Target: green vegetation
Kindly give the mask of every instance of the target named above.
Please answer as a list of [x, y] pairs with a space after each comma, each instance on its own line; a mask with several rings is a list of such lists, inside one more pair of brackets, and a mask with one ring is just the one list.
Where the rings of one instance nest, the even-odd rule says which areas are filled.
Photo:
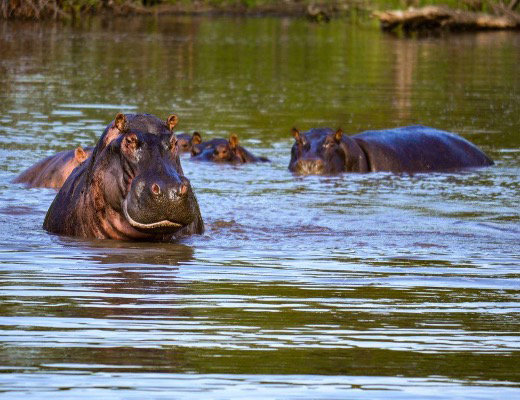
[[[262, 13], [271, 13], [299, 15], [307, 15], [313, 17], [320, 15], [332, 15], [343, 14], [351, 10], [403, 9], [412, 6], [417, 7], [429, 5], [445, 5], [466, 10], [483, 11], [493, 11], [497, 7], [503, 7], [501, 0], [286, 0], [282, 1], [278, 0], [12, 0], [0, 2], [0, 16], [4, 18], [17, 18], [40, 19], [46, 18], [63, 19], [68, 19], [90, 14], [108, 13], [119, 14], [127, 14], [161, 12], [163, 13], [174, 12], [192, 13], [211, 12]], [[520, 0], [509, 0], [507, 7], [512, 10], [517, 6]]]

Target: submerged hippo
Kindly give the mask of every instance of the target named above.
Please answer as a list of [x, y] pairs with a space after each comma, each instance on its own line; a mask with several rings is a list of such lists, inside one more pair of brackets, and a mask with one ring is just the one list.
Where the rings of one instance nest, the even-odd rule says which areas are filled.
[[92, 156], [72, 172], [55, 198], [46, 215], [43, 227], [50, 232], [82, 237], [133, 240], [169, 240], [175, 235], [182, 234], [203, 233], [204, 227], [197, 201], [188, 179], [184, 177], [178, 154], [177, 140], [172, 131], [178, 118], [171, 114], [166, 123], [150, 114], [118, 114], [113, 122], [107, 126], [95, 147]]
[[192, 160], [197, 161], [207, 161], [238, 164], [242, 163], [265, 162], [269, 162], [268, 158], [255, 156], [243, 147], [239, 145], [239, 140], [236, 134], [231, 134], [229, 139], [217, 138], [204, 142], [192, 147]]
[[200, 134], [198, 132], [194, 132], [192, 135], [184, 133], [176, 135], [178, 140], [178, 147], [180, 152], [191, 152], [193, 147], [194, 146], [199, 144], [202, 143], [202, 139]]
[[444, 171], [470, 167], [476, 167], [493, 165], [493, 161], [474, 145], [461, 137], [451, 133], [423, 126], [417, 125], [386, 130], [374, 131], [368, 131], [348, 137], [340, 130], [334, 131], [327, 128], [313, 129], [305, 133], [301, 133], [293, 127], [293, 134], [295, 141], [291, 150], [291, 159], [289, 165], [289, 170], [302, 174], [332, 174], [342, 172], [368, 172], [385, 171], [401, 173]]
[[20, 174], [14, 179], [13, 183], [25, 183], [29, 187], [42, 187], [59, 189], [73, 170], [90, 156], [94, 147], [78, 147], [73, 150], [63, 151], [48, 157], [40, 161]]
[[199, 155], [205, 150], [209, 149], [213, 149], [218, 145], [226, 145], [228, 141], [227, 139], [221, 138], [215, 138], [204, 142], [200, 141], [199, 143], [194, 143], [192, 144], [191, 153], [191, 157], [195, 157]]

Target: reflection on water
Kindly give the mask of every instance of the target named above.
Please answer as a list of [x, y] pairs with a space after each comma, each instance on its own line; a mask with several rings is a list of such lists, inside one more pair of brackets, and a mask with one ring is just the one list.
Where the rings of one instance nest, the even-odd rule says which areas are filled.
[[[353, 376], [320, 376], [290, 375], [276, 376], [211, 374], [213, 375], [150, 373], [145, 374], [113, 372], [89, 373], [75, 372], [83, 366], [74, 364], [60, 364], [55, 367], [65, 371], [52, 374], [41, 374], [36, 377], [13, 373], [8, 375], [0, 376], [0, 384], [10, 392], [18, 392], [22, 396], [37, 391], [42, 398], [50, 398], [56, 396], [57, 390], [66, 390], [62, 394], [68, 398], [84, 398], [86, 390], [91, 395], [109, 395], [116, 389], [119, 396], [131, 399], [138, 399], [151, 395], [155, 398], [171, 398], [173, 394], [182, 393], [182, 398], [197, 399], [202, 397], [221, 398], [284, 398], [315, 399], [317, 394], [332, 399], [356, 398], [365, 399], [383, 398], [388, 399], [414, 399], [421, 396], [456, 398], [462, 397], [473, 398], [477, 397], [490, 398], [499, 395], [509, 396], [517, 394], [517, 390], [499, 381], [485, 387], [468, 387], [464, 381], [448, 381], [439, 377], [425, 378], [398, 378], [380, 377], [376, 379]], [[70, 377], [67, 368], [74, 369], [77, 380], [85, 383], [80, 388], [68, 389], [67, 385]], [[20, 379], [26, 383], [22, 388], [18, 383]], [[253, 388], [259, 388], [259, 394]]]
[[[171, 392], [182, 392], [183, 397], [405, 398], [430, 397], [498, 398], [518, 395], [519, 336], [520, 180], [518, 121], [514, 116], [518, 106], [520, 38], [515, 33], [493, 33], [422, 39], [400, 39], [384, 35], [365, 22], [336, 21], [320, 27], [297, 19], [186, 18], [163, 17], [92, 22], [83, 29], [0, 21], [0, 85], [0, 272], [1, 276], [0, 325], [0, 386], [11, 397], [84, 397], [86, 393], [103, 396], [171, 398]], [[28, 189], [10, 182], [20, 171], [55, 151], [94, 143], [108, 121], [118, 112], [150, 112], [164, 118], [173, 111], [180, 115], [179, 131], [200, 131], [207, 138], [239, 133], [244, 145], [273, 163], [233, 166], [193, 163], [183, 154], [182, 164], [196, 191], [208, 231], [175, 243], [139, 243], [77, 239], [50, 235], [40, 227], [55, 192], [49, 189]], [[495, 167], [455, 173], [404, 175], [378, 174], [297, 177], [287, 171], [292, 127], [342, 126], [348, 133], [413, 123], [421, 123], [460, 133], [484, 149], [497, 162]]]

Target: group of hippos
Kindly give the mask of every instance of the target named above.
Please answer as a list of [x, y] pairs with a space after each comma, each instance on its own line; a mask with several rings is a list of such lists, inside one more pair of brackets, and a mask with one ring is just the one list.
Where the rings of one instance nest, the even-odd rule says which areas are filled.
[[[179, 157], [179, 152], [191, 152], [191, 160], [200, 161], [235, 163], [268, 162], [267, 158], [255, 156], [239, 144], [237, 136], [233, 134], [227, 139], [220, 138], [203, 141], [199, 133], [176, 135], [173, 131], [179, 120], [174, 113], [164, 121], [150, 114], [119, 114], [107, 126], [95, 146], [60, 152], [37, 163], [16, 177], [14, 182], [24, 183], [32, 187], [51, 187], [59, 190], [46, 215], [43, 226], [49, 232], [80, 237], [105, 239], [166, 241], [178, 236], [204, 233], [204, 226], [198, 203], [189, 181], [184, 175]], [[327, 128], [313, 129], [303, 133], [293, 128], [294, 142], [288, 169], [299, 174], [334, 174], [344, 172], [370, 172], [385, 171], [399, 173], [446, 171], [493, 165], [493, 161], [474, 145], [457, 135], [418, 125], [387, 130], [373, 131], [347, 136], [339, 129], [335, 131]]]

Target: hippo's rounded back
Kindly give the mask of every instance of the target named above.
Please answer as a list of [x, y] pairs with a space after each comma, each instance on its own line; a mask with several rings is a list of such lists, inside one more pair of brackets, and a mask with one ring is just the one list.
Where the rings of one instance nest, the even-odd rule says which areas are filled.
[[385, 130], [363, 132], [352, 137], [366, 153], [371, 172], [383, 171], [413, 173], [411, 172], [421, 172], [446, 171], [466, 168], [488, 166], [495, 164], [488, 156], [475, 145], [458, 135], [448, 132], [421, 125], [415, 125]]
[[34, 165], [21, 173], [12, 181], [15, 183], [24, 183], [29, 187], [40, 187], [60, 189], [73, 170], [84, 162], [93, 152], [93, 147], [87, 147], [83, 148], [80, 146], [73, 150], [62, 151], [48, 157], [38, 162]]

